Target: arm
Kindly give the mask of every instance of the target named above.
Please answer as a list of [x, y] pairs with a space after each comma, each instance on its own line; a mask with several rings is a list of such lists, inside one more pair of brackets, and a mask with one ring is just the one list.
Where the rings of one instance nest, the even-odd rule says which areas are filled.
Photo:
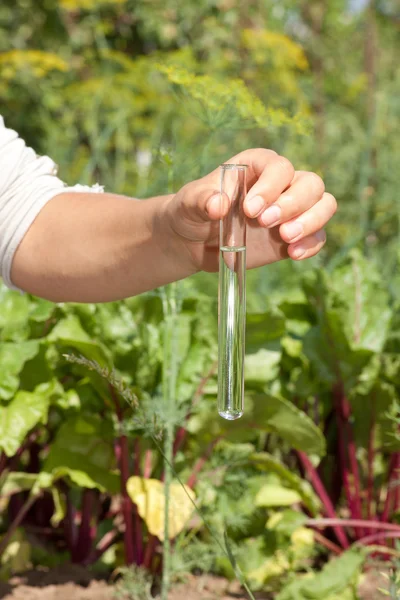
[[35, 295], [54, 301], [103, 302], [134, 295], [188, 276], [197, 270], [177, 237], [172, 235], [166, 223], [165, 209], [172, 196], [157, 197], [142, 201], [111, 194], [74, 193], [61, 193], [54, 198], [42, 209], [17, 250], [12, 265], [11, 278], [14, 285]]
[[[137, 294], [188, 276], [200, 270], [214, 271], [218, 269], [219, 222], [229, 207], [229, 203], [219, 201], [219, 168], [206, 176], [187, 184], [174, 195], [157, 197], [141, 201], [111, 194], [61, 193], [51, 200], [42, 210], [23, 239], [14, 257], [11, 278], [15, 285], [34, 294], [57, 301], [104, 302]], [[248, 218], [247, 267], [252, 268], [267, 264], [288, 256], [295, 260], [302, 260], [316, 254], [325, 243], [324, 226], [337, 210], [334, 196], [325, 192], [323, 181], [313, 173], [296, 172], [290, 162], [269, 150], [252, 148], [229, 160], [249, 164], [249, 188], [244, 207]]]

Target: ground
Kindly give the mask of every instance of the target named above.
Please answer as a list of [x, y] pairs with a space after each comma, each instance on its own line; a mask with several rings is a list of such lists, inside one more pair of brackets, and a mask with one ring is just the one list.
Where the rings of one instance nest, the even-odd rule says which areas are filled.
[[[12, 577], [8, 583], [0, 583], [0, 600], [113, 600], [113, 588], [104, 581], [93, 579], [93, 575], [80, 566], [66, 565], [57, 569], [49, 570], [34, 570], [23, 575]], [[208, 575], [202, 576], [189, 576], [186, 582], [175, 586], [170, 595], [170, 600], [247, 600], [247, 596], [241, 593], [237, 584], [228, 584], [226, 580]], [[375, 573], [366, 577], [360, 588], [360, 600], [378, 600], [384, 597], [376, 591], [383, 581]], [[256, 600], [271, 600], [271, 596], [259, 595]]]
[[[0, 600], [113, 600], [113, 588], [104, 581], [92, 579], [92, 574], [79, 566], [67, 565], [50, 571], [46, 570], [36, 570], [11, 578], [8, 583], [0, 583]], [[247, 600], [247, 596], [240, 593], [239, 587], [235, 584], [228, 584], [226, 580], [208, 575], [197, 577], [189, 576], [186, 582], [175, 586], [170, 595], [170, 600]], [[266, 596], [261, 596], [259, 600], [268, 600]]]

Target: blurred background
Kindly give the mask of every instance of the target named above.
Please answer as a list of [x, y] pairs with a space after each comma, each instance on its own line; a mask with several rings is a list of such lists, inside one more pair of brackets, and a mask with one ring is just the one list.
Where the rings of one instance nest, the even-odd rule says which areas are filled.
[[[149, 600], [151, 583], [164, 573], [162, 599], [170, 585], [191, 572], [235, 578], [234, 554], [252, 586], [265, 594], [259, 598], [335, 600], [375, 599], [388, 582], [368, 579], [364, 596], [358, 586], [362, 569], [387, 570], [400, 555], [392, 539], [400, 536], [400, 447], [399, 430], [400, 362], [399, 279], [400, 219], [399, 176], [400, 154], [400, 1], [394, 0], [129, 0], [0, 0], [0, 115], [40, 154], [48, 154], [59, 166], [59, 176], [70, 185], [102, 183], [107, 191], [143, 198], [177, 190], [182, 184], [204, 174], [246, 147], [269, 147], [288, 157], [298, 169], [317, 171], [338, 200], [339, 210], [329, 227], [328, 243], [321, 255], [303, 264], [287, 261], [249, 272], [245, 417], [229, 427], [216, 416], [217, 275], [200, 274], [172, 288], [107, 305], [55, 304], [0, 288], [0, 578], [5, 581], [15, 572], [34, 567], [53, 569], [71, 561], [80, 568], [78, 579], [89, 583], [93, 573], [109, 574], [124, 564], [144, 566], [146, 571], [124, 571], [119, 598]], [[206, 528], [185, 495], [170, 492], [181, 516], [165, 539], [162, 531], [167, 465], [159, 455], [160, 429], [173, 444], [174, 470], [195, 496], [211, 529]], [[66, 363], [65, 352], [85, 356], [82, 363]], [[183, 596], [203, 600], [205, 594], [192, 587]], [[15, 583], [0, 589], [1, 598], [22, 598], [10, 594]], [[111, 598], [105, 587], [86, 597]], [[334, 517], [334, 528], [314, 519]], [[334, 566], [328, 560], [336, 554], [342, 562]], [[206, 595], [213, 599], [214, 579]]]

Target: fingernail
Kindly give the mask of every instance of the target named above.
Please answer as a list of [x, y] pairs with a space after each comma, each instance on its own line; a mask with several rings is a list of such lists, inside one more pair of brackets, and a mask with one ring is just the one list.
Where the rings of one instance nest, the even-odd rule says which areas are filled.
[[219, 193], [212, 196], [211, 197], [207, 202], [206, 206], [206, 210], [208, 214], [212, 211], [217, 212], [220, 210], [221, 204], [221, 196]]
[[279, 223], [281, 216], [281, 208], [277, 205], [272, 205], [262, 214], [261, 219], [262, 223], [267, 227], [271, 227]]
[[265, 206], [263, 198], [260, 196], [254, 196], [246, 201], [246, 207], [248, 214], [252, 217], [256, 217], [261, 211], [264, 207]]
[[303, 232], [303, 225], [299, 222], [295, 222], [291, 223], [285, 224], [284, 229], [284, 233], [288, 240], [293, 241], [299, 237]]
[[300, 246], [297, 246], [292, 250], [291, 255], [293, 258], [298, 259], [302, 257], [306, 252], [306, 249]]

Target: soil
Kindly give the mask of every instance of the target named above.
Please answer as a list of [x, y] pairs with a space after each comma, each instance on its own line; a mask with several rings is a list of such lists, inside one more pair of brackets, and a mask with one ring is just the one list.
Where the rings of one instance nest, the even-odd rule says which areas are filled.
[[[0, 583], [0, 600], [114, 600], [113, 593], [113, 587], [103, 580], [97, 580], [88, 570], [78, 566], [70, 565], [66, 565], [52, 570], [38, 569], [11, 578], [8, 583]], [[175, 586], [170, 595], [170, 600], [247, 600], [247, 596], [242, 593], [237, 583], [230, 583], [223, 579], [209, 575], [195, 576], [191, 575], [182, 583]], [[377, 600], [385, 598], [376, 590], [380, 587], [385, 585], [385, 581], [378, 574], [370, 573], [364, 578], [359, 591], [361, 600]], [[257, 600], [272, 600], [271, 596], [264, 595], [256, 595]]]
[[[0, 600], [113, 600], [113, 587], [102, 580], [96, 580], [88, 570], [78, 566], [70, 565], [65, 565], [52, 570], [38, 569], [11, 578], [8, 583], [0, 583]], [[228, 582], [224, 579], [208, 575], [202, 576], [189, 576], [185, 582], [175, 586], [170, 595], [170, 600], [247, 600], [247, 596], [242, 594], [238, 585]], [[271, 600], [264, 595], [258, 596], [259, 600]]]

